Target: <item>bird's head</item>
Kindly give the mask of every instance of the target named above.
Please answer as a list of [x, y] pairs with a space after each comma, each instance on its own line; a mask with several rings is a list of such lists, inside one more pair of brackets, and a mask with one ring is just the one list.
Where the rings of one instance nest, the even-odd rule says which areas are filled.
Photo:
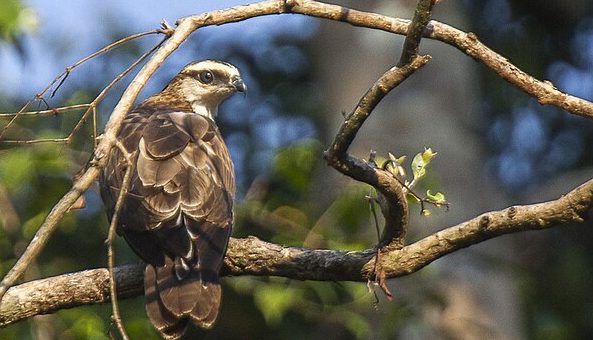
[[241, 92], [245, 93], [247, 89], [241, 77], [239, 70], [234, 66], [225, 62], [214, 60], [206, 60], [189, 63], [180, 72], [169, 84], [163, 92], [167, 92], [181, 97], [180, 99], [189, 103], [195, 113], [201, 114], [213, 118], [217, 115], [218, 107], [223, 101], [236, 92]]

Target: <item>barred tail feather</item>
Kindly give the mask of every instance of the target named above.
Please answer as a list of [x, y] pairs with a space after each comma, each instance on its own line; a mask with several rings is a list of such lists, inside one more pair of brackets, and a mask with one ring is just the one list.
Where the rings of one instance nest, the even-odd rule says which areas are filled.
[[190, 316], [193, 322], [203, 329], [208, 329], [213, 326], [217, 318], [221, 301], [221, 288], [219, 282], [206, 282], [202, 281], [199, 296], [200, 294], [199, 300], [191, 311]]
[[184, 333], [187, 327], [188, 322], [188, 318], [180, 318], [174, 315], [164, 307], [160, 298], [157, 288], [157, 283], [156, 270], [152, 265], [148, 264], [146, 267], [144, 279], [146, 303], [146, 312], [151, 322], [164, 339], [179, 339]]
[[167, 257], [165, 266], [158, 267], [148, 264], [145, 271], [145, 281], [146, 311], [152, 323], [165, 339], [178, 339], [185, 333], [189, 319], [201, 328], [207, 329], [212, 327], [217, 318], [221, 299], [221, 289], [217, 276], [207, 275], [207, 279], [203, 280], [201, 272], [194, 269], [187, 276], [180, 281], [176, 275], [173, 261]]

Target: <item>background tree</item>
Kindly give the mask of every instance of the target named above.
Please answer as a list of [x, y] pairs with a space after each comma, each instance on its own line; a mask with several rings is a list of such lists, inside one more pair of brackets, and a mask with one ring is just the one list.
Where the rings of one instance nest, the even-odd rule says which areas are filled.
[[[321, 150], [329, 145], [341, 120], [340, 111], [349, 112], [373, 81], [395, 62], [401, 43], [390, 35], [297, 16], [257, 18], [247, 22], [200, 30], [158, 73], [144, 93], [154, 92], [187, 61], [207, 57], [224, 58], [240, 66], [251, 89], [246, 100], [235, 99], [223, 109], [222, 126], [235, 160], [244, 198], [238, 210], [236, 236], [252, 235], [282, 244], [355, 250], [369, 248], [377, 241], [365, 198], [369, 187], [358, 184], [322, 165]], [[205, 336], [232, 336], [232, 331], [253, 338], [321, 337], [330, 334], [346, 338], [449, 335], [542, 336], [582, 337], [591, 333], [582, 302], [587, 300], [588, 229], [581, 226], [576, 229], [561, 229], [502, 238], [457, 253], [413, 276], [389, 282], [396, 296], [395, 303], [380, 302], [378, 311], [372, 310], [373, 298], [363, 283], [302, 282], [280, 278], [237, 277], [226, 280], [225, 303], [217, 329]], [[365, 159], [370, 149], [412, 155], [425, 145], [437, 148], [436, 173], [426, 181], [444, 189], [453, 205], [448, 213], [434, 212], [430, 219], [411, 217], [411, 240], [493, 209], [555, 198], [590, 177], [590, 122], [541, 106], [492, 75], [491, 71], [472, 65], [469, 58], [440, 43], [423, 40], [423, 50], [434, 56], [430, 65], [403, 84], [379, 106], [359, 136], [351, 153]], [[477, 35], [516, 64], [540, 79], [550, 78], [560, 88], [590, 99], [590, 92], [575, 92], [585, 83], [577, 71], [587, 65], [587, 5], [573, 13], [571, 25], [559, 25], [565, 34], [546, 33], [544, 39], [535, 28], [550, 17], [523, 6], [512, 7], [506, 1], [491, 1], [482, 9], [445, 2], [437, 7], [433, 18], [473, 31], [471, 18], [494, 17], [488, 13], [507, 13], [502, 21], [476, 26]], [[3, 149], [0, 167], [6, 193], [3, 206], [3, 270], [9, 269], [53, 204], [70, 185], [70, 177], [88, 157], [92, 145], [88, 126], [71, 145], [46, 145]], [[88, 208], [65, 218], [35, 267], [29, 270], [29, 278], [104, 266], [106, 223], [95, 193], [88, 192]], [[110, 308], [106, 305], [64, 310], [49, 316], [51, 322], [38, 318], [0, 330], [9, 337], [99, 338], [107, 333]], [[53, 107], [87, 101], [147, 47], [141, 44], [115, 51], [72, 74], [49, 104]], [[109, 42], [138, 30], [118, 23], [116, 4], [109, 4], [99, 15], [111, 32], [84, 47], [70, 48], [59, 34], [52, 43], [60, 61], [51, 72], [25, 74], [24, 82], [37, 87], [24, 90], [21, 99], [13, 91], [4, 111], [14, 111], [66, 65]], [[75, 124], [76, 117], [60, 115], [40, 121], [20, 119], [9, 133], [32, 138], [61, 136]], [[122, 301], [125, 324], [133, 337], [154, 336], [146, 321], [140, 299]], [[411, 18], [412, 8], [356, 2], [362, 9]], [[113, 93], [100, 108], [104, 122], [119, 95]], [[550, 48], [534, 53], [531, 46], [564, 46], [573, 39], [575, 53], [566, 53], [566, 48]], [[119, 262], [136, 260], [123, 244], [117, 245]], [[37, 58], [24, 47], [19, 55], [30, 67]], [[497, 49], [495, 37], [503, 41], [506, 31], [513, 47]], [[207, 10], [192, 7], [171, 18]], [[566, 289], [551, 289], [549, 283], [560, 279]], [[546, 251], [551, 241], [559, 251]], [[50, 11], [41, 9], [36, 14], [42, 18]], [[160, 14], [142, 29], [159, 22]], [[572, 168], [583, 170], [582, 176], [567, 170]], [[474, 86], [482, 78], [483, 92]], [[537, 281], [540, 275], [549, 275], [548, 280]], [[3, 65], [11, 51], [3, 52]], [[517, 43], [518, 36], [531, 44]], [[71, 50], [79, 55], [64, 55]]]

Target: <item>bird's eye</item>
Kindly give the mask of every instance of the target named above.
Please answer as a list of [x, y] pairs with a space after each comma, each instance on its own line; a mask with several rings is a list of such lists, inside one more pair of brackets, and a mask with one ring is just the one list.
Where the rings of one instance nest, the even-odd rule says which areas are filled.
[[203, 71], [199, 73], [198, 76], [199, 81], [205, 84], [208, 84], [212, 82], [214, 78], [213, 74], [209, 71]]

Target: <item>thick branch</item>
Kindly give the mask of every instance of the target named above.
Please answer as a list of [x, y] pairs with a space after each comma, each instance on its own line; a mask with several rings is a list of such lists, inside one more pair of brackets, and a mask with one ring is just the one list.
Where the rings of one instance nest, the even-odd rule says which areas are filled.
[[[486, 213], [472, 219], [429, 236], [405, 247], [384, 252], [381, 257], [381, 264], [387, 278], [404, 276], [415, 272], [439, 258], [462, 248], [505, 234], [531, 230], [537, 230], [576, 223], [583, 223], [588, 211], [593, 208], [593, 179], [557, 200], [531, 205], [511, 207], [500, 211]], [[332, 250], [314, 250], [276, 245], [252, 237], [244, 239], [231, 239], [225, 263], [224, 275], [233, 276], [239, 275], [278, 276], [301, 280], [338, 281], [365, 281], [373, 271], [374, 251], [352, 252]], [[0, 326], [4, 326], [35, 315], [50, 313], [60, 309], [107, 302], [109, 298], [109, 275], [107, 269], [101, 268], [57, 276], [26, 283], [10, 288], [0, 306]], [[125, 298], [142, 295], [143, 264], [117, 267], [116, 272], [119, 297]]]

